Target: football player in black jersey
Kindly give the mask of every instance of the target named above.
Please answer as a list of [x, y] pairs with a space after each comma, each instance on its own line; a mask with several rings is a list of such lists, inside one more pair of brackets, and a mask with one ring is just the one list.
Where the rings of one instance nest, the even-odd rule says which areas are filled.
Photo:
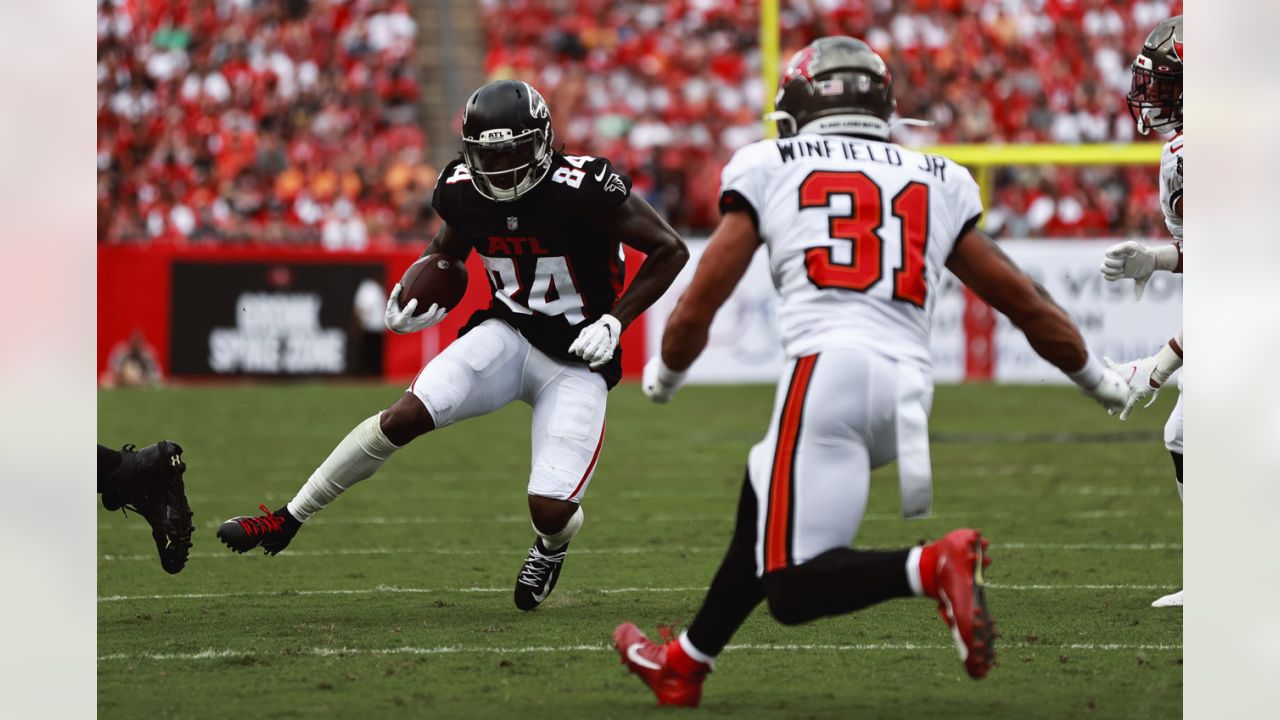
[[[445, 222], [423, 254], [442, 252], [464, 260], [474, 249], [481, 257], [493, 295], [491, 305], [471, 316], [458, 339], [420, 371], [406, 393], [384, 411], [365, 420], [346, 436], [287, 506], [261, 516], [232, 518], [220, 527], [219, 538], [238, 553], [260, 545], [269, 555], [284, 550], [303, 522], [353, 484], [372, 475], [392, 453], [420, 435], [470, 417], [486, 414], [519, 399], [533, 406], [532, 456], [528, 501], [536, 537], [515, 585], [515, 603], [523, 611], [537, 607], [555, 586], [569, 543], [583, 525], [581, 500], [595, 468], [603, 442], [607, 391], [621, 378], [619, 336], [626, 327], [663, 294], [688, 259], [688, 251], [676, 232], [641, 198], [630, 193], [631, 180], [603, 158], [566, 155], [554, 149], [551, 114], [542, 96], [526, 82], [504, 80], [487, 84], [473, 93], [463, 111], [463, 155], [445, 167], [438, 179], [432, 205]], [[442, 321], [446, 311], [434, 305], [418, 313], [415, 300], [400, 308], [398, 284], [387, 302], [386, 325], [396, 333], [414, 332]], [[624, 292], [623, 243], [648, 255]]]

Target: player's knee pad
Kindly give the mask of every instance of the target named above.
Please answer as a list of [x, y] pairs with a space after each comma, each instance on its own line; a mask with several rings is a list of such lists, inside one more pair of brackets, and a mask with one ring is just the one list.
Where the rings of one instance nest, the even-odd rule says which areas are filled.
[[420, 399], [430, 414], [436, 428], [443, 428], [452, 422], [455, 410], [462, 404], [471, 388], [474, 375], [464, 363], [455, 358], [438, 356], [421, 373], [409, 390]]

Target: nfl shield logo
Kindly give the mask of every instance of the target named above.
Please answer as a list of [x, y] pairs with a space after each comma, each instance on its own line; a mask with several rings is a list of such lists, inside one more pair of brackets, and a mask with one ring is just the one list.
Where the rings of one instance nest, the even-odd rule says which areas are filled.
[[514, 231], [514, 230], [518, 229], [518, 218], [514, 216], [508, 216], [506, 222], [508, 230]]

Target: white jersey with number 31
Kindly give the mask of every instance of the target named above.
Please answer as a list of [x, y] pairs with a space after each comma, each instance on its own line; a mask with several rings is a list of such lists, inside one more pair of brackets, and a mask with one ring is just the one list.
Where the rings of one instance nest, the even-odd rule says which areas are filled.
[[863, 348], [928, 369], [930, 364], [929, 333], [934, 294], [947, 259], [959, 237], [979, 220], [982, 207], [978, 186], [965, 168], [941, 156], [923, 154], [888, 142], [834, 135], [801, 134], [791, 138], [761, 141], [739, 149], [722, 172], [721, 210], [750, 212], [768, 249], [773, 283], [780, 295], [778, 318], [786, 354], [794, 358], [833, 348]]

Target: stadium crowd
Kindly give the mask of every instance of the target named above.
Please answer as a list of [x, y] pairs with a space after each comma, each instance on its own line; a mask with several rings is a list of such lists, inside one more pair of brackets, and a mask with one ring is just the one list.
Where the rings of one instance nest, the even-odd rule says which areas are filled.
[[[607, 155], [633, 173], [637, 187], [681, 229], [707, 229], [715, 223], [718, 172], [734, 149], [760, 137], [759, 110], [764, 99], [758, 44], [758, 2], [741, 0], [686, 0], [613, 3], [606, 0], [485, 0], [488, 54], [485, 67], [492, 78], [519, 77], [541, 88], [556, 114], [559, 136], [568, 146]], [[780, 51], [784, 59], [816, 37], [838, 33], [863, 38], [887, 59], [894, 74], [900, 115], [934, 121], [932, 128], [900, 127], [894, 138], [911, 147], [938, 143], [1129, 142], [1136, 134], [1122, 97], [1130, 85], [1129, 64], [1151, 26], [1181, 10], [1182, 0], [799, 0], [782, 3]], [[1009, 168], [999, 172], [987, 227], [1004, 236], [1161, 235], [1164, 231], [1155, 203], [1156, 175], [1152, 167], [1127, 168]]]
[[424, 161], [426, 142], [415, 106], [420, 91], [413, 66], [416, 28], [406, 0], [98, 0], [98, 231], [100, 241], [178, 243], [302, 243], [360, 249], [373, 243], [422, 238], [427, 233], [425, 213], [437, 172]]
[[[437, 171], [426, 162], [414, 64], [417, 28], [407, 0], [98, 0], [98, 233], [101, 242], [321, 244], [333, 248], [360, 248], [399, 241], [421, 241], [434, 227], [429, 202]], [[648, 0], [618, 4], [607, 0], [483, 0], [489, 78], [524, 78], [542, 89], [552, 107], [559, 140], [576, 151], [606, 155], [633, 175], [636, 187], [682, 231], [703, 232], [715, 224], [719, 170], [735, 149], [760, 137], [762, 99], [757, 2], [744, 0]], [[899, 127], [895, 139], [905, 144], [1134, 141], [1135, 132], [1122, 98], [1129, 85], [1129, 61], [1150, 27], [1181, 9], [1181, 0], [800, 0], [782, 3], [780, 47], [784, 58], [817, 36], [840, 33], [864, 38], [887, 58], [895, 75], [900, 115], [933, 121], [929, 128]], [[1001, 236], [1162, 235], [1154, 167], [1020, 168], [999, 169], [986, 227]]]

